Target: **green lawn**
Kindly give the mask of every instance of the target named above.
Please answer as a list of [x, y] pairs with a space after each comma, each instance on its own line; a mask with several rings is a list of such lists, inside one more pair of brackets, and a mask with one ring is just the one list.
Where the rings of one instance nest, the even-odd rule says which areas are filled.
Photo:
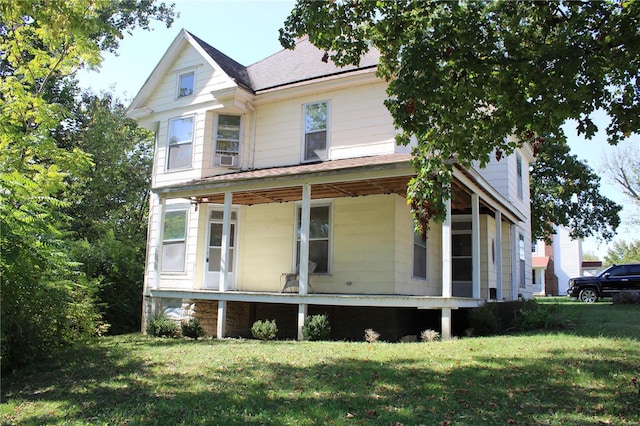
[[548, 299], [542, 303], [558, 303], [576, 325], [572, 332], [474, 338], [432, 343], [298, 342], [290, 341], [262, 342], [249, 340], [195, 341], [158, 339], [136, 335], [101, 338], [3, 379], [0, 414], [3, 424], [102, 424], [106, 425], [201, 424], [309, 425], [324, 424], [436, 425], [533, 424], [640, 424], [640, 306], [615, 306], [607, 302], [590, 305], [569, 302], [564, 299]]

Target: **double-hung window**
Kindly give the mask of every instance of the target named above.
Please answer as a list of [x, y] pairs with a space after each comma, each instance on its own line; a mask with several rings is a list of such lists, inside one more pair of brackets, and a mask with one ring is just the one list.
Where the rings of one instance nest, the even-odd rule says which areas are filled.
[[189, 96], [193, 94], [194, 92], [195, 76], [195, 72], [191, 71], [193, 72], [183, 73], [185, 74], [180, 74], [178, 78], [178, 90], [177, 97], [179, 98]]
[[[311, 206], [310, 211], [309, 244], [309, 260], [316, 263], [317, 266], [314, 273], [330, 273], [330, 253], [331, 225], [331, 205], [319, 205], [317, 206]], [[299, 265], [300, 261], [301, 229], [301, 207], [297, 208], [297, 240], [296, 265]]]
[[303, 160], [308, 161], [327, 160], [328, 138], [328, 101], [310, 103], [304, 105], [304, 133]]
[[239, 154], [241, 135], [241, 117], [234, 115], [218, 115], [215, 136], [215, 157], [214, 164], [219, 165], [237, 165], [237, 158]]
[[413, 278], [426, 279], [427, 277], [427, 240], [423, 238], [420, 232], [414, 231], [413, 250]]
[[524, 184], [523, 180], [523, 176], [522, 157], [518, 154], [516, 154], [517, 179], [517, 191], [518, 197], [519, 199], [523, 199], [524, 190], [523, 188]]
[[162, 253], [161, 268], [163, 272], [183, 272], [185, 268], [186, 240], [187, 208], [172, 208], [165, 212], [163, 229], [162, 246]]
[[167, 170], [190, 168], [192, 164], [193, 130], [194, 122], [194, 116], [187, 116], [169, 120], [169, 140], [167, 166]]

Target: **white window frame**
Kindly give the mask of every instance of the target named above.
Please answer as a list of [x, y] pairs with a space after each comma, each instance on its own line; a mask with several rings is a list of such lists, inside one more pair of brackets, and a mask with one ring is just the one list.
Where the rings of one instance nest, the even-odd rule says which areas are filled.
[[[328, 215], [329, 227], [328, 238], [316, 238], [312, 239], [309, 235], [309, 244], [312, 241], [316, 241], [327, 240], [327, 271], [319, 272], [317, 269], [312, 275], [332, 275], [332, 256], [333, 234], [334, 217], [333, 216], [333, 203], [330, 201], [316, 201], [310, 204], [310, 209], [321, 207], [328, 207], [329, 209]], [[298, 225], [301, 221], [302, 202], [295, 202], [294, 228], [293, 255], [292, 254], [294, 268], [297, 268], [299, 263], [298, 254], [298, 244], [300, 240], [298, 233]], [[312, 261], [311, 257], [309, 260]]]
[[[177, 77], [176, 98], [177, 99], [185, 98], [190, 96], [194, 96], [195, 92], [196, 76], [196, 70], [190, 70], [185, 72], [180, 73]], [[193, 77], [193, 84], [191, 88], [191, 92], [187, 94], [181, 94], [182, 84], [182, 79], [190, 75], [194, 76]]]
[[[422, 280], [426, 281], [428, 276], [428, 237], [422, 241], [422, 235], [414, 229], [413, 230], [412, 255], [412, 279]], [[425, 262], [424, 268], [425, 272], [424, 277], [415, 274], [416, 270], [416, 263], [415, 265], [416, 257], [416, 252], [418, 246], [422, 250], [424, 250]]]
[[[241, 115], [237, 114], [216, 114], [215, 124], [213, 138], [214, 139], [213, 146], [213, 166], [220, 166], [220, 156], [225, 155], [236, 156], [236, 165], [238, 165], [240, 160], [240, 155], [243, 137], [243, 120]], [[221, 116], [239, 117], [239, 121], [238, 138], [237, 142], [238, 144], [238, 149], [236, 153], [218, 153], [218, 139], [219, 120]], [[231, 139], [220, 139], [226, 141]]]
[[[302, 113], [302, 139], [301, 162], [311, 162], [324, 161], [329, 158], [330, 138], [329, 139], [330, 131], [330, 127], [331, 105], [329, 100], [321, 100], [303, 104]], [[311, 132], [307, 132], [306, 128], [307, 118], [307, 108], [314, 105], [318, 105], [321, 104], [326, 104], [326, 118], [324, 130], [315, 130]], [[317, 157], [309, 158], [307, 151], [307, 134], [317, 133], [323, 131], [325, 132], [325, 155], [321, 157]]]
[[[194, 138], [196, 115], [195, 115], [190, 115], [172, 118], [168, 120], [167, 137], [167, 149], [165, 169], [166, 171], [187, 170], [193, 167]], [[187, 145], [188, 143], [191, 147], [191, 156], [190, 161], [188, 166], [170, 168], [171, 153], [171, 149], [172, 145], [178, 146], [181, 145]], [[174, 121], [187, 119], [187, 118], [191, 119], [191, 138], [188, 140], [177, 141], [174, 143], [171, 142], [172, 136], [172, 124]]]
[[[189, 213], [189, 205], [179, 205], [167, 206], [162, 218], [162, 235], [161, 240], [160, 271], [163, 273], [181, 274], [186, 272], [186, 261], [187, 241], [188, 237], [187, 233], [188, 229]], [[174, 212], [183, 212], [185, 220], [185, 228], [182, 238], [177, 238], [165, 239], [165, 226], [167, 214]], [[181, 242], [184, 246], [182, 264], [182, 269], [175, 269], [165, 270], [165, 261], [164, 263], [165, 247], [166, 244], [175, 244]]]
[[519, 231], [518, 236], [518, 262], [519, 272], [518, 274], [519, 288], [526, 288], [526, 271], [525, 273], [526, 265], [525, 242], [525, 238], [523, 233]]
[[523, 169], [522, 158], [520, 154], [516, 153], [516, 162], [517, 184], [517, 190], [518, 197], [521, 201], [524, 196], [524, 188]]

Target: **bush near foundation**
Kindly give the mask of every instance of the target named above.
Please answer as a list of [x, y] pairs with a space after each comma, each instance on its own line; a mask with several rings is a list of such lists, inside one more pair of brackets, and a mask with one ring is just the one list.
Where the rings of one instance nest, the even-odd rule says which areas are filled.
[[303, 336], [305, 340], [314, 341], [329, 340], [331, 329], [328, 318], [327, 314], [319, 314], [317, 315], [308, 316], [305, 320], [303, 326]]
[[267, 320], [263, 321], [259, 320], [255, 321], [251, 328], [251, 332], [254, 337], [260, 340], [271, 340], [275, 339], [278, 331], [277, 325], [275, 320]]
[[188, 320], [182, 320], [181, 326], [182, 336], [192, 338], [197, 340], [197, 339], [206, 335], [206, 332], [202, 326], [198, 318], [191, 318]]
[[146, 330], [147, 334], [157, 337], [176, 337], [178, 333], [178, 324], [173, 320], [164, 316], [159, 316], [150, 320], [147, 325]]
[[542, 305], [533, 300], [524, 301], [515, 301], [486, 303], [479, 307], [472, 309], [469, 315], [469, 325], [473, 336], [483, 336], [523, 331], [540, 330], [558, 330], [571, 328], [571, 323], [562, 314], [556, 305]]

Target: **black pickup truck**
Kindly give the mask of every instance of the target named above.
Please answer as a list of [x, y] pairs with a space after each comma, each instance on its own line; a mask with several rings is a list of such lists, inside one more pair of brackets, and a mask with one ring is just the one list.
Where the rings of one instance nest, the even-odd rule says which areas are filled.
[[567, 296], [577, 298], [582, 302], [591, 303], [596, 302], [599, 298], [608, 297], [625, 290], [640, 291], [640, 264], [625, 264], [610, 266], [595, 276], [585, 276], [570, 279], [568, 283]]

